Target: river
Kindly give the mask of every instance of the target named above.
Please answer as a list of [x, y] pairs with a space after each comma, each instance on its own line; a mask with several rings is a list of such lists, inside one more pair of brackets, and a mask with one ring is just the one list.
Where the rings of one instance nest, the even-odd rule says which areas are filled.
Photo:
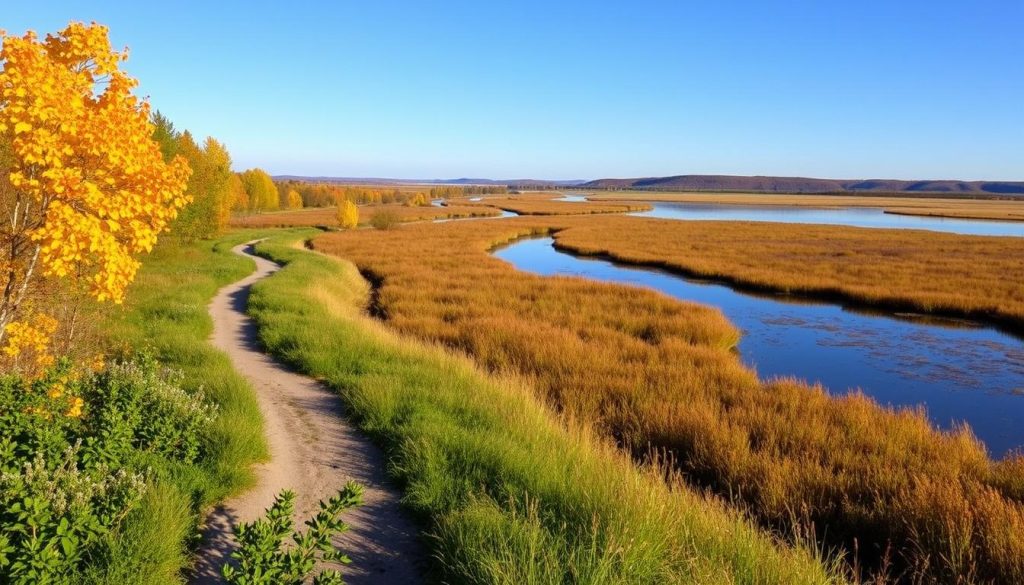
[[917, 315], [871, 314], [826, 302], [813, 302], [785, 296], [755, 295], [738, 292], [726, 285], [685, 278], [662, 271], [621, 265], [603, 260], [575, 256], [555, 249], [551, 238], [524, 239], [493, 252], [496, 256], [525, 271], [543, 275], [569, 275], [654, 289], [677, 298], [718, 307], [744, 333], [738, 348], [741, 358], [764, 379], [790, 375], [812, 382], [819, 382], [835, 394], [857, 388], [884, 404], [898, 406], [925, 406], [929, 416], [939, 427], [948, 429], [958, 422], [967, 422], [996, 458], [1024, 444], [1024, 341], [991, 327], [960, 320], [940, 320]]
[[973, 235], [1024, 237], [1024, 222], [1016, 222], [916, 216], [888, 213], [878, 208], [847, 207], [843, 208], [821, 208], [786, 206], [725, 205], [664, 202], [647, 202], [654, 208], [650, 211], [634, 212], [629, 215], [678, 220], [702, 220], [747, 221], [839, 225], [870, 228], [916, 229]]

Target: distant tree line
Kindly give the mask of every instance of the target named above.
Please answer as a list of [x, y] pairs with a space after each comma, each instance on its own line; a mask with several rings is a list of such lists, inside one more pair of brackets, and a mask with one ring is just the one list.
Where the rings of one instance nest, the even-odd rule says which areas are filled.
[[[339, 205], [344, 200], [358, 205], [399, 203], [403, 204], [418, 205], [428, 204], [431, 193], [425, 190], [343, 185], [321, 182], [309, 182], [297, 180], [276, 181], [278, 192], [287, 193], [285, 207], [292, 208], [301, 201], [301, 207], [326, 207]], [[292, 197], [291, 193], [296, 193], [297, 199]]]
[[446, 198], [452, 198], [470, 195], [499, 194], [508, 194], [508, 187], [504, 185], [473, 185], [459, 186], [447, 185], [430, 188], [430, 197], [433, 199]]
[[158, 111], [151, 117], [155, 127], [153, 137], [158, 144], [165, 161], [170, 161], [179, 155], [186, 159], [192, 171], [186, 193], [192, 200], [179, 214], [172, 226], [172, 232], [187, 239], [207, 238], [216, 235], [226, 228], [232, 212], [257, 213], [285, 208], [294, 209], [302, 206], [302, 197], [290, 190], [280, 190], [266, 171], [257, 168], [238, 173], [232, 171], [231, 157], [224, 144], [211, 137], [206, 138], [200, 146], [189, 131], [179, 131], [169, 119]]

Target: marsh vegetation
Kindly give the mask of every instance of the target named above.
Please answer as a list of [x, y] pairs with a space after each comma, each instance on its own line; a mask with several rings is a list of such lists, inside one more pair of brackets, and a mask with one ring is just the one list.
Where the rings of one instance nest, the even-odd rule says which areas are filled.
[[690, 275], [720, 279], [750, 288], [843, 299], [875, 306], [989, 320], [1020, 331], [1024, 328], [1024, 275], [1024, 238], [994, 238], [902, 230], [879, 230], [832, 226], [754, 222], [691, 222], [633, 218], [601, 218], [597, 221], [579, 223], [554, 235], [558, 246], [582, 255], [602, 255], [631, 264], [655, 266]]
[[[314, 240], [315, 249], [352, 260], [377, 286], [373, 311], [398, 331], [466, 353], [491, 372], [511, 372], [528, 379], [536, 395], [569, 420], [587, 421], [643, 461], [656, 454], [667, 455], [692, 485], [710, 488], [786, 534], [811, 531], [828, 546], [840, 546], [848, 558], [890, 574], [945, 580], [965, 575], [976, 581], [1020, 579], [1024, 574], [1021, 534], [1024, 527], [1019, 458], [993, 462], [968, 428], [939, 433], [921, 411], [884, 409], [863, 395], [831, 396], [823, 389], [791, 380], [761, 381], [731, 353], [741, 334], [714, 309], [669, 299], [649, 291], [566, 278], [544, 278], [522, 273], [487, 254], [492, 247], [521, 237], [556, 231], [558, 239], [570, 239], [575, 230], [608, 232], [617, 225], [633, 234], [642, 233], [635, 218], [529, 219], [405, 226], [401, 230], [328, 234]], [[983, 257], [991, 245], [994, 270], [1002, 247], [1018, 244], [999, 241], [968, 247]], [[900, 246], [894, 244], [886, 258], [900, 267]], [[912, 245], [901, 269], [914, 270], [915, 249]]]
[[929, 420], [946, 431], [966, 422], [992, 455], [1000, 458], [1024, 443], [1024, 414], [1021, 410], [1019, 392], [1024, 389], [1024, 343], [1020, 338], [973, 321], [938, 317], [918, 312], [893, 312], [861, 303], [813, 299], [803, 295], [737, 287], [720, 280], [685, 276], [672, 271], [612, 261], [605, 257], [579, 255], [554, 246], [554, 239], [546, 236], [521, 240], [494, 250], [493, 255], [528, 273], [577, 277], [656, 290], [677, 299], [717, 307], [742, 333], [737, 349], [738, 357], [763, 379], [790, 377], [821, 383], [832, 396], [859, 390], [885, 406], [924, 407]]

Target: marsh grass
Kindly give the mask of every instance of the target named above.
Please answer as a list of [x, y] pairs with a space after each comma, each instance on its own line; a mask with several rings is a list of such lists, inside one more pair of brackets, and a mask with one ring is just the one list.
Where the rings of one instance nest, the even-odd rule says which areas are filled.
[[[1024, 507], [1021, 503], [1022, 464], [1016, 460], [994, 463], [967, 427], [946, 433], [934, 429], [921, 409], [887, 410], [861, 394], [838, 397], [794, 380], [761, 381], [731, 352], [740, 335], [716, 309], [678, 301], [648, 290], [564, 277], [542, 277], [520, 272], [487, 253], [496, 245], [529, 235], [555, 232], [559, 242], [624, 241], [631, 232], [650, 245], [652, 255], [673, 244], [697, 246], [713, 259], [716, 254], [696, 236], [676, 237], [674, 229], [702, 230], [692, 223], [605, 217], [599, 218], [518, 218], [499, 221], [404, 226], [400, 230], [324, 234], [313, 241], [315, 249], [352, 261], [377, 284], [373, 310], [396, 330], [468, 355], [488, 371], [520, 375], [542, 401], [562, 413], [565, 420], [584, 422], [631, 451], [640, 462], [657, 453], [670, 458], [691, 485], [707, 487], [748, 511], [764, 524], [788, 534], [811, 534], [826, 547], [844, 550], [851, 567], [866, 578], [901, 579], [913, 582], [1024, 582]], [[879, 230], [826, 229], [789, 244], [803, 246], [808, 259], [829, 249], [828, 238], [851, 236], [880, 248], [888, 237], [905, 245], [892, 246], [862, 278], [913, 269], [924, 275], [933, 264], [914, 254], [934, 242], [962, 243], [972, 253], [1018, 245], [1008, 239], [956, 237], [934, 239]], [[733, 230], [762, 230], [750, 242], [752, 256], [785, 244], [784, 227], [741, 225]], [[724, 247], [736, 245], [728, 231], [717, 240]], [[958, 288], [972, 290], [971, 281], [962, 275]], [[706, 237], [729, 226], [706, 226]], [[973, 263], [984, 279], [985, 264]], [[652, 239], [661, 236], [666, 243], [659, 248]], [[822, 258], [813, 266], [830, 266]]]
[[[269, 350], [307, 374], [321, 378], [341, 393], [358, 425], [386, 449], [392, 475], [404, 486], [404, 502], [427, 526], [437, 580], [449, 583], [651, 583], [837, 583], [835, 567], [825, 566], [803, 547], [782, 545], [715, 500], [692, 491], [662, 467], [640, 467], [578, 419], [554, 417], [529, 388], [530, 380], [488, 375], [463, 356], [400, 335], [364, 314], [370, 288], [353, 264], [297, 249], [285, 239], [259, 244], [259, 252], [287, 265], [284, 269], [254, 287], [249, 309]], [[402, 229], [377, 234], [397, 234], [409, 228]]]
[[980, 319], [1024, 334], [1024, 238], [971, 236], [912, 230], [887, 230], [850, 227], [752, 222], [678, 221], [643, 218], [601, 218], [555, 233], [557, 247], [579, 254], [604, 256], [620, 262], [663, 268], [683, 274], [727, 281], [747, 288], [845, 300], [876, 307]]

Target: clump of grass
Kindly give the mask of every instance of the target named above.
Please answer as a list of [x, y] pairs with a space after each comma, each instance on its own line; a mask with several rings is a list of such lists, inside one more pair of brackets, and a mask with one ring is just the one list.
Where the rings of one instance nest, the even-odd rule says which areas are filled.
[[[562, 243], [583, 229], [591, 242], [614, 228], [639, 234], [664, 229], [673, 243], [669, 222], [649, 223], [636, 219], [517, 219], [493, 222], [408, 226], [398, 231], [327, 234], [314, 240], [315, 249], [351, 260], [376, 279], [375, 311], [397, 330], [466, 353], [490, 371], [515, 373], [529, 379], [538, 396], [571, 420], [585, 421], [644, 460], [653, 452], [668, 454], [691, 483], [709, 488], [739, 504], [765, 524], [790, 533], [813, 533], [827, 546], [845, 550], [853, 565], [927, 581], [1024, 582], [1024, 513], [1019, 486], [1024, 469], [1018, 464], [994, 463], [966, 426], [948, 434], [935, 429], [921, 410], [887, 410], [861, 394], [833, 398], [822, 389], [791, 380], [761, 381], [731, 353], [739, 334], [717, 310], [667, 298], [650, 291], [563, 277], [548, 278], [522, 273], [487, 254], [491, 247], [519, 237], [554, 231]], [[1016, 245], [996, 239], [953, 237], [949, 241], [966, 241], [969, 250]], [[781, 226], [764, 226], [768, 249], [783, 237], [768, 235]], [[831, 232], [814, 233], [802, 242], [809, 249]], [[857, 237], [900, 239], [898, 234], [870, 232]], [[607, 239], [617, 243], [625, 237], [612, 232]]]
[[[266, 347], [305, 373], [322, 378], [341, 393], [360, 427], [385, 447], [393, 474], [404, 485], [406, 503], [428, 526], [439, 580], [456, 583], [826, 583], [839, 581], [834, 567], [824, 566], [805, 548], [782, 545], [712, 498], [702, 496], [673, 479], [666, 483], [664, 468], [639, 467], [612, 445], [600, 439], [584, 424], [554, 417], [522, 380], [487, 376], [466, 358], [398, 335], [363, 313], [370, 289], [353, 264], [296, 249], [285, 241], [260, 243], [258, 250], [287, 266], [254, 287], [249, 306]], [[406, 229], [372, 234], [399, 234]]]

